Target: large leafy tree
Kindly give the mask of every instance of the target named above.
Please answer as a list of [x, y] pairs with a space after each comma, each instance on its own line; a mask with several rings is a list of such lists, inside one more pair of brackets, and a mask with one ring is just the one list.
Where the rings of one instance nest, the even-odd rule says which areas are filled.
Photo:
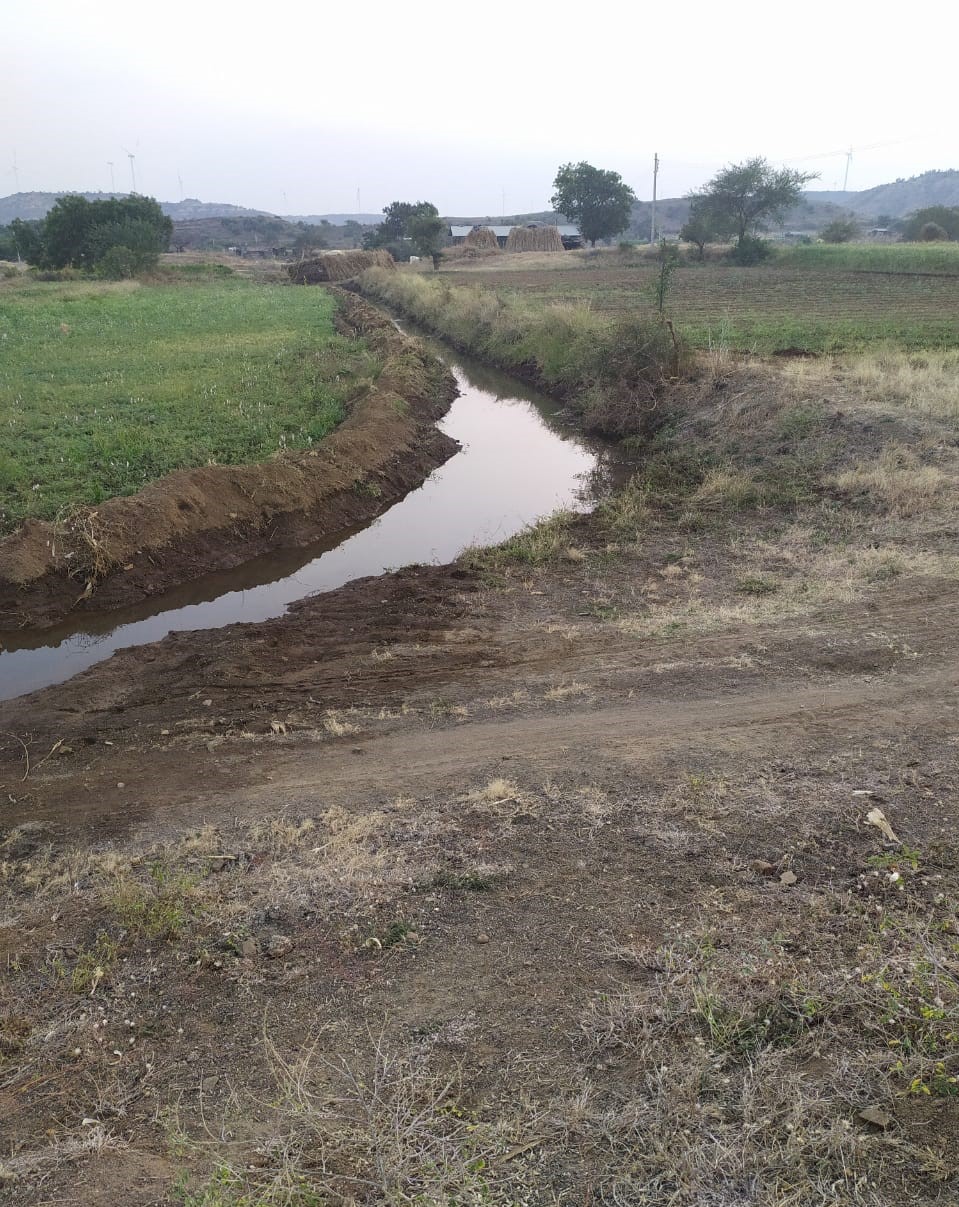
[[560, 167], [553, 183], [555, 191], [551, 199], [552, 207], [578, 226], [582, 236], [594, 246], [597, 239], [609, 238], [625, 230], [628, 225], [635, 194], [616, 172], [597, 168], [584, 161], [577, 164], [568, 163]]
[[770, 221], [779, 220], [800, 200], [803, 185], [816, 177], [816, 173], [805, 173], [784, 168], [776, 169], [760, 156], [739, 164], [725, 167], [699, 192], [692, 196], [693, 210], [709, 220], [715, 233], [736, 237], [740, 243], [764, 230]]
[[363, 242], [366, 248], [389, 247], [402, 247], [404, 241], [412, 239], [415, 230], [422, 229], [422, 220], [430, 219], [438, 222], [439, 212], [434, 204], [422, 201], [414, 203], [395, 201], [383, 209], [384, 220], [365, 235]]
[[160, 252], [166, 250], [173, 227], [172, 220], [164, 215], [156, 199], [135, 195], [124, 198], [90, 201], [79, 195], [67, 195], [60, 198], [41, 223], [32, 230], [22, 223], [14, 223], [15, 234], [24, 245], [22, 252], [25, 259], [38, 267], [59, 269], [69, 267], [92, 271], [100, 268], [122, 265], [124, 276], [151, 266]]

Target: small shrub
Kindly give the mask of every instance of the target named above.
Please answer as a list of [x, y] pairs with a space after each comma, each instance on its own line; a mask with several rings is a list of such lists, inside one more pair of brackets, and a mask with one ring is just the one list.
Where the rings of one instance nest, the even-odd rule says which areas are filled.
[[136, 275], [138, 268], [138, 258], [132, 250], [124, 246], [116, 245], [107, 250], [97, 266], [97, 274], [105, 279], [118, 280], [131, 279]]
[[173, 874], [167, 866], [158, 861], [150, 866], [150, 884], [146, 886], [126, 878], [118, 879], [108, 899], [108, 903], [121, 924], [128, 930], [152, 940], [164, 939], [171, 940], [178, 938], [189, 916], [188, 900], [196, 884], [196, 879], [182, 874]]
[[737, 582], [737, 591], [743, 594], [758, 596], [774, 593], [777, 589], [777, 584], [773, 580], [759, 576], [746, 575]]
[[729, 253], [730, 260], [741, 266], [752, 266], [766, 261], [775, 254], [772, 246], [768, 241], [756, 236], [746, 235], [739, 239]]
[[80, 948], [70, 978], [70, 986], [73, 992], [82, 995], [92, 995], [103, 980], [109, 977], [118, 953], [118, 944], [103, 933], [99, 933], [91, 949]]
[[853, 219], [835, 219], [826, 226], [821, 232], [821, 237], [824, 242], [834, 244], [846, 243], [855, 239], [859, 232], [858, 224]]

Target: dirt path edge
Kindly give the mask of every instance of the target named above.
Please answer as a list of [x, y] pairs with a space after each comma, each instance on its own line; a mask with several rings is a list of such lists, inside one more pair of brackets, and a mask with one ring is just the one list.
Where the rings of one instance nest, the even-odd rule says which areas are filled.
[[384, 368], [371, 390], [353, 403], [346, 419], [318, 448], [305, 453], [285, 453], [258, 464], [202, 467], [172, 472], [132, 496], [113, 498], [96, 507], [80, 508], [64, 524], [32, 520], [0, 543], [0, 630], [50, 626], [75, 610], [102, 610], [128, 605], [215, 570], [230, 569], [271, 549], [304, 545], [370, 521], [418, 485], [457, 450], [458, 444], [435, 427], [458, 393], [454, 377], [412, 339], [401, 334], [384, 314], [354, 294], [331, 288], [338, 300], [337, 324], [342, 333], [365, 338], [384, 356]]

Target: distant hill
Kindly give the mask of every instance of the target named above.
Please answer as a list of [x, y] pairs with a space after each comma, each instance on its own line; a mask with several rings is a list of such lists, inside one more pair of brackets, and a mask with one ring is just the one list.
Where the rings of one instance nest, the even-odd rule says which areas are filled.
[[[59, 198], [67, 193], [41, 192], [21, 192], [0, 199], [0, 226], [7, 225], [15, 219], [36, 220], [44, 218]], [[161, 210], [176, 221], [204, 218], [215, 218], [235, 216], [270, 216], [266, 212], [226, 203], [205, 203], [195, 199], [187, 199], [177, 202], [161, 202]], [[127, 193], [85, 192], [80, 195], [91, 201], [127, 197]]]
[[882, 214], [894, 219], [934, 205], [959, 206], [959, 170], [927, 171], [918, 176], [881, 185], [859, 192], [809, 191], [804, 196], [812, 201], [832, 203], [863, 217], [875, 218]]

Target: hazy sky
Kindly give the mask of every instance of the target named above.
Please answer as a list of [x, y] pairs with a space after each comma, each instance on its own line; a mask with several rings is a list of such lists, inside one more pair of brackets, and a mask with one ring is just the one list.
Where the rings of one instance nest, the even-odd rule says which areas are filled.
[[471, 3], [287, 0], [282, 4], [171, 0], [155, 6], [120, 0], [20, 0], [5, 11], [3, 67], [0, 77], [0, 191], [109, 190], [131, 184], [129, 152], [133, 151], [137, 190], [167, 200], [227, 201], [280, 213], [350, 212], [379, 210], [393, 199], [432, 199], [443, 214], [494, 214], [505, 213], [546, 209], [557, 166], [582, 159], [620, 172], [642, 199], [650, 198], [653, 151], [661, 154], [660, 196], [676, 196], [704, 182], [722, 165], [755, 155], [821, 174], [818, 188], [842, 188], [846, 159], [844, 149], [854, 147], [848, 187], [860, 189], [933, 168], [959, 168], [954, 114], [959, 5], [934, 0], [913, 11], [837, 0], [790, 5], [688, 1], [655, 12], [638, 3]]

